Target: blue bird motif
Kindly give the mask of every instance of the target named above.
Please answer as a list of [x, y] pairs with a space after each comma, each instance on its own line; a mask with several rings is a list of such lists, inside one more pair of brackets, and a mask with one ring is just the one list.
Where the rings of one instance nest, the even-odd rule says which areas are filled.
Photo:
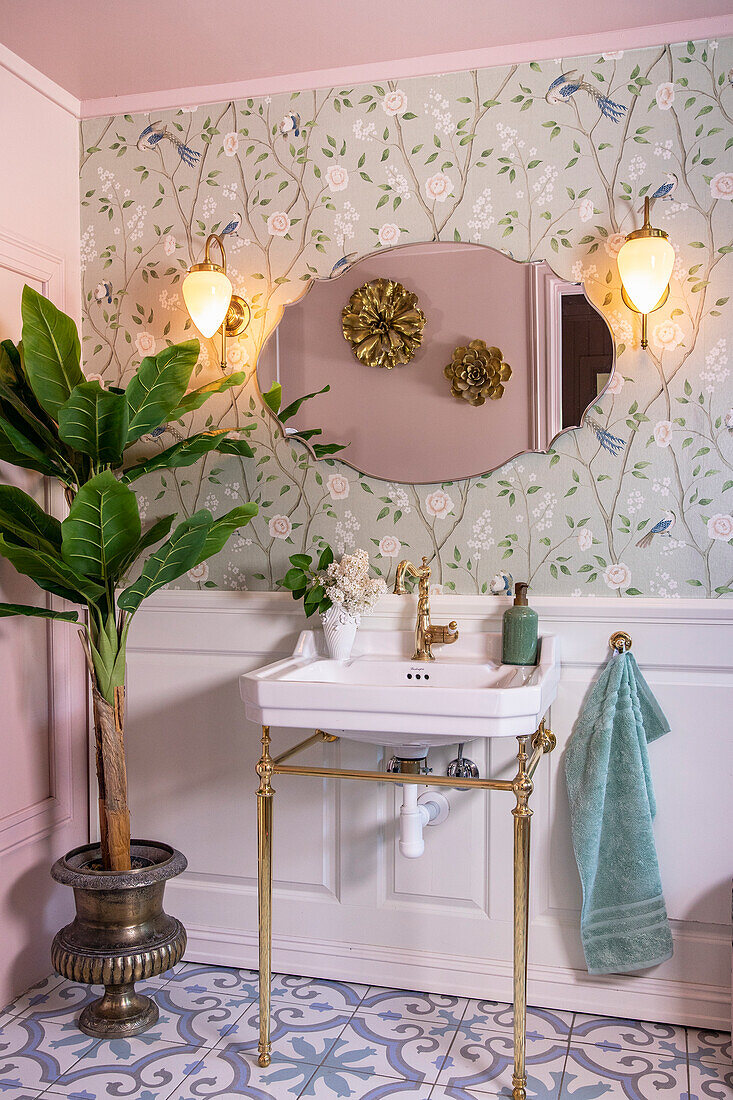
[[674, 512], [670, 511], [666, 511], [661, 519], [636, 543], [637, 547], [646, 548], [651, 544], [655, 535], [665, 535], [669, 536], [676, 519]]
[[343, 274], [351, 265], [357, 256], [356, 251], [343, 256], [334, 264], [329, 276], [329, 278], [334, 278]]
[[572, 70], [556, 78], [550, 85], [545, 97], [546, 101], [552, 105], [569, 101], [578, 91], [582, 91], [589, 95], [597, 105], [603, 116], [616, 123], [621, 119], [627, 109], [625, 105], [619, 104], [600, 92], [596, 87], [585, 80], [584, 75], [576, 78], [575, 74], [578, 70]]
[[[665, 182], [658, 187], [650, 196], [650, 204], [657, 200], [671, 199], [678, 185], [679, 181], [677, 175], [673, 173], [667, 173]], [[640, 214], [644, 210], [643, 203], [639, 210]]]
[[137, 148], [142, 151], [148, 151], [157, 147], [162, 140], [168, 140], [176, 149], [181, 160], [189, 167], [195, 167], [201, 154], [188, 146], [161, 121], [157, 121], [148, 125], [140, 134], [137, 143]]
[[292, 134], [293, 137], [298, 137], [300, 133], [300, 126], [301, 122], [299, 113], [289, 112], [285, 114], [278, 127], [281, 135], [285, 137]]
[[242, 217], [239, 215], [235, 215], [220, 232], [219, 235], [222, 236], [231, 235], [237, 232], [241, 225], [242, 221]]
[[601, 425], [594, 419], [590, 417], [586, 417], [585, 422], [593, 431], [602, 448], [615, 457], [619, 455], [622, 449], [626, 444], [625, 440], [615, 435]]
[[112, 304], [111, 285], [109, 282], [100, 282], [96, 287], [94, 291], [94, 297], [96, 301], [100, 303], [104, 301], [108, 304]]

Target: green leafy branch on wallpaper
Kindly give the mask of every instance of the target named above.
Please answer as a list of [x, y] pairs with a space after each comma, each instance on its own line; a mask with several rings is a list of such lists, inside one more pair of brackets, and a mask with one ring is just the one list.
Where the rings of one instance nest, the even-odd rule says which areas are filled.
[[[22, 295], [22, 343], [16, 347], [10, 340], [0, 344], [0, 460], [57, 480], [62, 485], [69, 513], [62, 521], [40, 507], [33, 497], [14, 485], [0, 484], [0, 554], [44, 592], [78, 605], [87, 612], [80, 634], [93, 691], [96, 759], [100, 796], [100, 825], [103, 867], [118, 870], [130, 868], [130, 833], [123, 737], [126, 646], [130, 625], [144, 599], [220, 551], [232, 533], [249, 522], [258, 510], [256, 503], [244, 503], [216, 519], [204, 508], [173, 527], [176, 514], [164, 515], [143, 532], [137, 499], [129, 484], [154, 470], [186, 468], [213, 451], [242, 458], [254, 456], [247, 440], [231, 438], [226, 430], [198, 432], [151, 457], [130, 460], [128, 451], [163, 422], [199, 407], [209, 398], [244, 375], [186, 393], [199, 353], [198, 340], [185, 341], [144, 358], [127, 387], [103, 389], [99, 382], [87, 380], [81, 368], [79, 339], [74, 321], [28, 285]], [[3, 602], [0, 615], [42, 617], [75, 623], [79, 613]], [[127, 575], [143, 558], [138, 577], [130, 583]]]

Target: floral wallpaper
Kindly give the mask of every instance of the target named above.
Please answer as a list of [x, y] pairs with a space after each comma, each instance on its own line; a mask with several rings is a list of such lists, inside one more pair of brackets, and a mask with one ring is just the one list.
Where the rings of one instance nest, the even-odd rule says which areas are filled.
[[[255, 451], [254, 460], [211, 458], [197, 467], [151, 476], [139, 490], [148, 519], [163, 511], [223, 510], [242, 500], [258, 501], [261, 513], [212, 563], [198, 567], [183, 583], [192, 587], [271, 589], [286, 571], [288, 555], [331, 543], [337, 552], [364, 546], [388, 581], [400, 556], [431, 558], [436, 586], [447, 592], [485, 593], [499, 569], [528, 580], [535, 594], [720, 597], [733, 593], [733, 387], [730, 371], [730, 297], [733, 242], [733, 41], [709, 41], [276, 96], [83, 122], [81, 176], [84, 355], [88, 374], [124, 384], [144, 354], [191, 333], [180, 284], [188, 266], [201, 258], [207, 233], [224, 233], [234, 288], [250, 300], [254, 316], [248, 332], [229, 346], [226, 371], [247, 369], [248, 383], [222, 395], [184, 423], [161, 425], [147, 443], [154, 450], [207, 423], [245, 430]], [[302, 295], [310, 279], [335, 276], [358, 255], [404, 243], [438, 239], [474, 241], [506, 250], [519, 261], [546, 259], [562, 277], [582, 282], [613, 330], [618, 363], [610, 385], [579, 430], [562, 435], [550, 454], [525, 456], [484, 477], [432, 486], [386, 483], [362, 476], [336, 459], [316, 461], [307, 449], [283, 436], [260, 398], [255, 375], [256, 354], [287, 304]], [[625, 233], [639, 226], [644, 195], [653, 196], [653, 222], [669, 232], [677, 255], [668, 303], [650, 318], [650, 347], [639, 348], [640, 321], [622, 304], [616, 258]], [[217, 344], [203, 340], [196, 385], [221, 376]], [[318, 424], [317, 398], [308, 414]]]

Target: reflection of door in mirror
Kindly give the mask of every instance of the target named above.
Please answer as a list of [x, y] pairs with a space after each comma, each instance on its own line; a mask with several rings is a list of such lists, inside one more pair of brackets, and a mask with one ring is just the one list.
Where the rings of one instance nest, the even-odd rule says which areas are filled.
[[613, 363], [613, 344], [607, 325], [582, 292], [581, 294], [562, 294], [561, 299], [561, 335], [562, 425], [567, 426], [580, 424], [584, 412], [597, 398], [608, 383]]

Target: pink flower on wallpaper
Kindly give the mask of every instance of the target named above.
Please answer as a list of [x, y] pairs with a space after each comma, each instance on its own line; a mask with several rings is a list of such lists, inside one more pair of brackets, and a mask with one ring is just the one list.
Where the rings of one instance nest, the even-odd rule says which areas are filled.
[[325, 178], [330, 190], [333, 192], [341, 191], [347, 188], [349, 177], [347, 169], [338, 163], [329, 167], [326, 171]]
[[577, 534], [577, 544], [580, 551], [584, 552], [589, 550], [593, 544], [593, 536], [591, 531], [586, 527], [582, 527]]
[[428, 199], [437, 202], [444, 202], [453, 189], [453, 185], [452, 181], [448, 175], [441, 171], [426, 179], [425, 190]]
[[176, 246], [176, 237], [169, 233], [164, 239], [163, 244], [164, 251], [167, 256], [171, 255], [175, 252]]
[[663, 82], [658, 85], [655, 96], [659, 109], [665, 111], [670, 109], [675, 99], [675, 93], [674, 84], [670, 82]]
[[393, 535], [384, 535], [378, 545], [379, 552], [382, 557], [392, 558], [396, 558], [399, 554], [401, 550], [401, 541]]
[[628, 587], [631, 581], [631, 572], [628, 566], [620, 562], [611, 565], [606, 568], [603, 574], [604, 581], [608, 587], [617, 590]]
[[712, 177], [710, 184], [710, 191], [713, 198], [728, 200], [733, 200], [733, 172], [721, 172]]
[[231, 157], [235, 156], [238, 150], [239, 144], [239, 138], [237, 132], [229, 132], [224, 137], [222, 141], [222, 147], [226, 156]]
[[378, 238], [382, 245], [389, 246], [396, 244], [400, 235], [400, 228], [394, 223], [386, 223], [379, 229]]
[[666, 320], [657, 325], [653, 330], [652, 337], [654, 343], [656, 347], [663, 351], [666, 350], [670, 351], [675, 349], [683, 342], [684, 334], [679, 324], [671, 320]]
[[454, 504], [451, 498], [444, 490], [438, 489], [428, 494], [425, 499], [425, 508], [429, 515], [439, 519], [446, 518], [453, 510]]
[[270, 518], [268, 526], [270, 535], [274, 538], [279, 539], [286, 539], [292, 533], [292, 524], [289, 518], [283, 515], [277, 515]]
[[394, 90], [385, 95], [382, 102], [382, 106], [385, 113], [389, 116], [396, 116], [404, 113], [407, 106], [407, 96], [402, 90]]
[[582, 222], [587, 222], [593, 217], [594, 211], [594, 206], [593, 201], [589, 198], [585, 198], [579, 203], [578, 210], [579, 217]]
[[226, 359], [227, 365], [231, 370], [238, 370], [245, 364], [247, 358], [244, 349], [239, 341], [228, 343]]
[[624, 234], [617, 233], [615, 234], [610, 234], [606, 239], [604, 243], [604, 247], [609, 256], [615, 258], [620, 250], [626, 239]]
[[209, 579], [209, 566], [207, 562], [202, 562], [187, 571], [187, 575], [192, 581], [204, 583]]
[[618, 369], [616, 369], [611, 376], [609, 383], [605, 390], [606, 395], [616, 396], [620, 394], [625, 384], [625, 379]]
[[733, 536], [733, 516], [729, 514], [716, 513], [707, 521], [707, 533], [712, 539], [729, 541]]
[[348, 478], [342, 474], [333, 473], [327, 478], [326, 486], [333, 500], [345, 499], [349, 496], [350, 486]]
[[657, 446], [663, 448], [667, 447], [671, 444], [673, 436], [673, 426], [671, 422], [666, 420], [659, 420], [656, 424], [653, 430], [653, 434], [654, 440]]
[[150, 333], [146, 331], [140, 331], [135, 338], [135, 346], [138, 353], [142, 356], [152, 355], [155, 351], [156, 343], [155, 337]]
[[267, 220], [267, 224], [268, 232], [274, 236], [285, 236], [289, 231], [291, 222], [287, 213], [281, 211], [272, 213]]

